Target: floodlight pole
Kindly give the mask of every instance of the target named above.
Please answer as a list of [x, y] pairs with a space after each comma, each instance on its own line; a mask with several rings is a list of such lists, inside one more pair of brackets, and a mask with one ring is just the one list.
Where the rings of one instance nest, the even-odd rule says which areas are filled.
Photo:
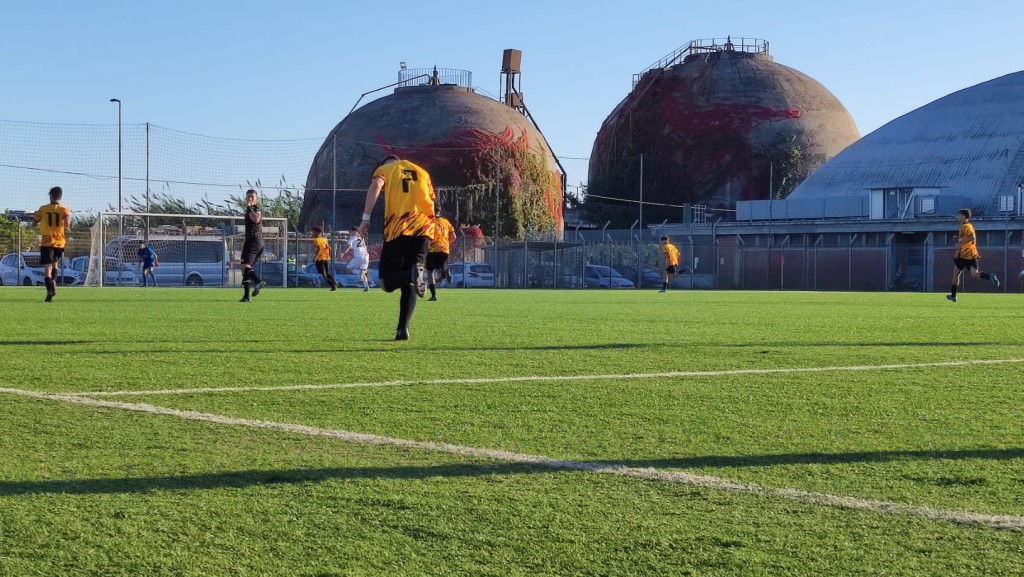
[[[147, 213], [151, 212], [150, 189], [150, 124], [148, 121], [146, 124], [146, 211]], [[149, 242], [150, 226], [150, 217], [146, 216], [146, 221], [144, 237], [147, 243]]]
[[[123, 159], [122, 152], [123, 146], [122, 123], [122, 102], [116, 98], [111, 98], [110, 102], [117, 104], [118, 110], [118, 212], [123, 213]], [[119, 215], [119, 236], [123, 235], [123, 217]]]

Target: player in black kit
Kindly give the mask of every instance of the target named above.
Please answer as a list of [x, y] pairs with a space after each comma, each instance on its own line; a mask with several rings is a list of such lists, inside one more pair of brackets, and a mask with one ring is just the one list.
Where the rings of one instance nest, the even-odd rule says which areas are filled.
[[240, 302], [251, 302], [251, 296], [256, 298], [265, 284], [252, 268], [261, 259], [264, 249], [262, 233], [262, 215], [258, 200], [257, 192], [252, 189], [248, 189], [245, 196], [246, 207], [245, 214], [245, 229], [244, 242], [241, 254], [241, 262], [243, 271], [242, 280], [244, 295]]

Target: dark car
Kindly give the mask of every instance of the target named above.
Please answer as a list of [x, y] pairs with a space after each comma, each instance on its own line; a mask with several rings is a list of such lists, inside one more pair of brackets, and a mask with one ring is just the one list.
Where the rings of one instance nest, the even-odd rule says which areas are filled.
[[618, 266], [614, 269], [619, 272], [622, 276], [636, 283], [637, 282], [638, 270], [642, 270], [642, 275], [640, 279], [640, 288], [661, 288], [662, 284], [662, 275], [656, 270], [649, 268], [639, 269], [633, 266]]
[[[287, 270], [287, 287], [302, 287], [315, 288], [320, 286], [320, 277], [298, 269], [294, 263], [289, 262]], [[262, 280], [272, 287], [281, 287], [282, 270], [283, 268], [281, 261], [265, 261], [257, 264], [254, 268]]]
[[598, 265], [585, 265], [584, 284], [585, 288], [634, 288], [634, 283], [630, 280], [624, 277], [611, 267]]

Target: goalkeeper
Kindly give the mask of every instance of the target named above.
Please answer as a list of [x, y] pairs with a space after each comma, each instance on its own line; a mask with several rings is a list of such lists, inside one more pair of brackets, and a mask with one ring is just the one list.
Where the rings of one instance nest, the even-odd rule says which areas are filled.
[[154, 272], [154, 268], [159, 266], [159, 262], [158, 257], [154, 250], [144, 241], [141, 241], [137, 253], [139, 259], [142, 276], [142, 287], [147, 287], [147, 277], [152, 280], [152, 286], [158, 287]]

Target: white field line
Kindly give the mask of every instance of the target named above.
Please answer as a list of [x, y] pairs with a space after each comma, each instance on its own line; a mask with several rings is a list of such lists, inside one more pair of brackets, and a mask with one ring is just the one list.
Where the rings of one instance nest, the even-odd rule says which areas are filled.
[[102, 397], [220, 393], [316, 390], [423, 385], [455, 385], [533, 382], [616, 381], [668, 378], [702, 377], [834, 372], [875, 371], [941, 367], [959, 367], [1016, 364], [1024, 363], [1024, 358], [976, 360], [878, 365], [870, 365], [723, 370], [715, 371], [685, 371], [645, 373], [547, 376], [533, 376], [466, 378], [427, 380], [396, 380], [376, 382], [266, 386], [213, 387], [123, 391], [91, 391], [65, 394], [79, 396]]
[[37, 399], [70, 403], [87, 406], [167, 416], [195, 421], [255, 428], [311, 436], [332, 438], [347, 442], [378, 446], [389, 446], [459, 455], [467, 457], [528, 465], [554, 470], [565, 470], [607, 474], [709, 488], [734, 493], [759, 495], [805, 504], [904, 516], [930, 520], [951, 522], [963, 525], [1024, 532], [1024, 517], [942, 509], [878, 500], [832, 495], [789, 488], [774, 488], [713, 476], [650, 468], [638, 468], [564, 459], [443, 443], [408, 440], [384, 436], [321, 428], [304, 425], [238, 418], [228, 416], [176, 409], [140, 403], [130, 403], [89, 398], [77, 395], [55, 394], [0, 387], [0, 394], [6, 393]]

